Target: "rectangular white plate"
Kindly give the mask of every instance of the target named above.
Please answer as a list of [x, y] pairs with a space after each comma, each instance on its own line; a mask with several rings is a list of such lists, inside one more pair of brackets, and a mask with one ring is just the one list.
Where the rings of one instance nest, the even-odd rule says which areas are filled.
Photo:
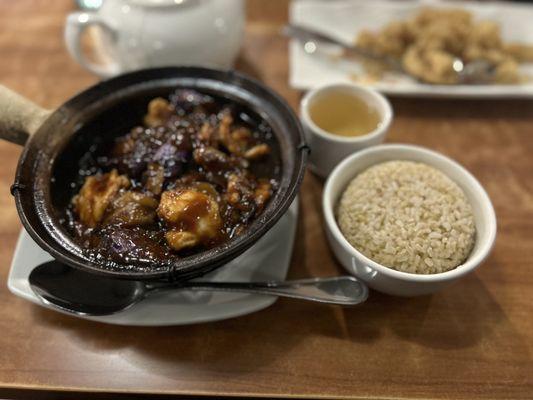
[[[473, 13], [476, 19], [490, 19], [500, 24], [504, 41], [515, 41], [533, 44], [533, 5], [497, 2], [474, 2], [431, 0], [408, 0], [404, 1], [382, 0], [333, 0], [327, 1], [305, 0], [293, 0], [290, 9], [290, 23], [305, 25], [329, 34], [346, 42], [352, 42], [361, 29], [378, 30], [392, 20], [404, 19], [416, 13], [421, 6], [450, 7], [462, 7]], [[486, 98], [511, 97], [533, 98], [533, 82], [520, 85], [431, 85], [419, 83], [407, 77], [394, 77], [394, 78], [373, 83], [373, 87], [386, 94], [427, 97], [482, 97]], [[324, 84], [343, 82], [355, 82], [349, 75], [362, 73], [361, 66], [353, 61], [339, 61], [329, 57], [305, 54], [299, 43], [293, 40], [289, 45], [290, 68], [290, 85], [298, 89], [310, 89]], [[529, 64], [522, 67], [523, 71], [533, 76], [533, 65]]]

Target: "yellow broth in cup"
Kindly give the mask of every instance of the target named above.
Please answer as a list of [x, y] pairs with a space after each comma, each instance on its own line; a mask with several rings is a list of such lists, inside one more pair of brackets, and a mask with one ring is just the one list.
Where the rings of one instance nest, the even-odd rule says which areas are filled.
[[323, 130], [332, 134], [345, 137], [352, 137], [365, 135], [375, 130], [380, 126], [381, 120], [380, 115], [376, 109], [369, 105], [362, 99], [353, 94], [340, 91], [331, 91], [320, 96], [310, 105], [309, 114], [313, 122]]

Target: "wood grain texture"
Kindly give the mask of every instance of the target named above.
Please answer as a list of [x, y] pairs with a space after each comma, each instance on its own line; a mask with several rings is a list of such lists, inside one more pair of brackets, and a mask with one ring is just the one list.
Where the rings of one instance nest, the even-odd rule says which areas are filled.
[[[533, 101], [480, 101], [393, 99], [395, 118], [388, 141], [419, 144], [444, 153], [466, 166], [483, 183], [494, 203], [498, 219], [498, 238], [492, 255], [480, 269], [437, 295], [411, 299], [395, 298], [372, 292], [367, 304], [349, 310], [281, 299], [268, 309], [241, 318], [193, 326], [165, 328], [132, 328], [103, 325], [60, 315], [25, 302], [9, 293], [5, 285], [20, 225], [9, 189], [21, 149], [6, 142], [0, 143], [0, 282], [0, 397], [28, 394], [52, 397], [55, 391], [91, 392], [108, 393], [135, 393], [321, 397], [449, 399], [525, 399], [533, 396]], [[43, 106], [51, 109], [97, 80], [69, 59], [62, 41], [63, 21], [72, 1], [0, 0], [0, 82]], [[249, 2], [249, 21], [239, 67], [275, 88], [296, 110], [301, 94], [288, 87], [287, 42], [277, 33], [287, 17], [287, 2]], [[290, 274], [291, 278], [335, 275], [343, 272], [326, 245], [320, 210], [322, 183], [309, 173], [303, 183], [298, 234]]]

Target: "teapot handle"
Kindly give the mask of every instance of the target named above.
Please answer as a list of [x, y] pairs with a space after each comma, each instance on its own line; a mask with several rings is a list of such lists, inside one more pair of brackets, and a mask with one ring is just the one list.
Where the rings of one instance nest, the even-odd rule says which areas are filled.
[[99, 76], [105, 78], [113, 76], [121, 72], [121, 66], [115, 61], [110, 61], [103, 65], [97, 64], [88, 60], [81, 47], [81, 39], [82, 35], [87, 28], [92, 25], [101, 27], [106, 35], [108, 35], [114, 45], [117, 39], [117, 33], [102, 17], [95, 13], [91, 12], [75, 12], [68, 15], [66, 22], [65, 35], [65, 40], [67, 48], [73, 58], [86, 69]]
[[20, 145], [24, 145], [28, 138], [38, 129], [51, 113], [50, 110], [44, 109], [27, 99], [5, 87], [0, 84], [0, 138]]

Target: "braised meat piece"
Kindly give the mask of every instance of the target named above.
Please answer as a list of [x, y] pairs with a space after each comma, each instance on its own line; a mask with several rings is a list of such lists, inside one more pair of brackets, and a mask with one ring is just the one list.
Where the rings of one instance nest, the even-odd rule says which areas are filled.
[[199, 165], [203, 167], [208, 170], [215, 171], [227, 170], [231, 168], [231, 164], [229, 156], [221, 151], [216, 149], [212, 147], [200, 147], [194, 150], [193, 155], [194, 161]]
[[106, 225], [120, 225], [125, 227], [144, 226], [154, 224], [156, 217], [156, 210], [158, 206], [158, 201], [153, 197], [139, 192], [129, 191], [124, 192], [116, 196], [109, 206], [103, 224]]

